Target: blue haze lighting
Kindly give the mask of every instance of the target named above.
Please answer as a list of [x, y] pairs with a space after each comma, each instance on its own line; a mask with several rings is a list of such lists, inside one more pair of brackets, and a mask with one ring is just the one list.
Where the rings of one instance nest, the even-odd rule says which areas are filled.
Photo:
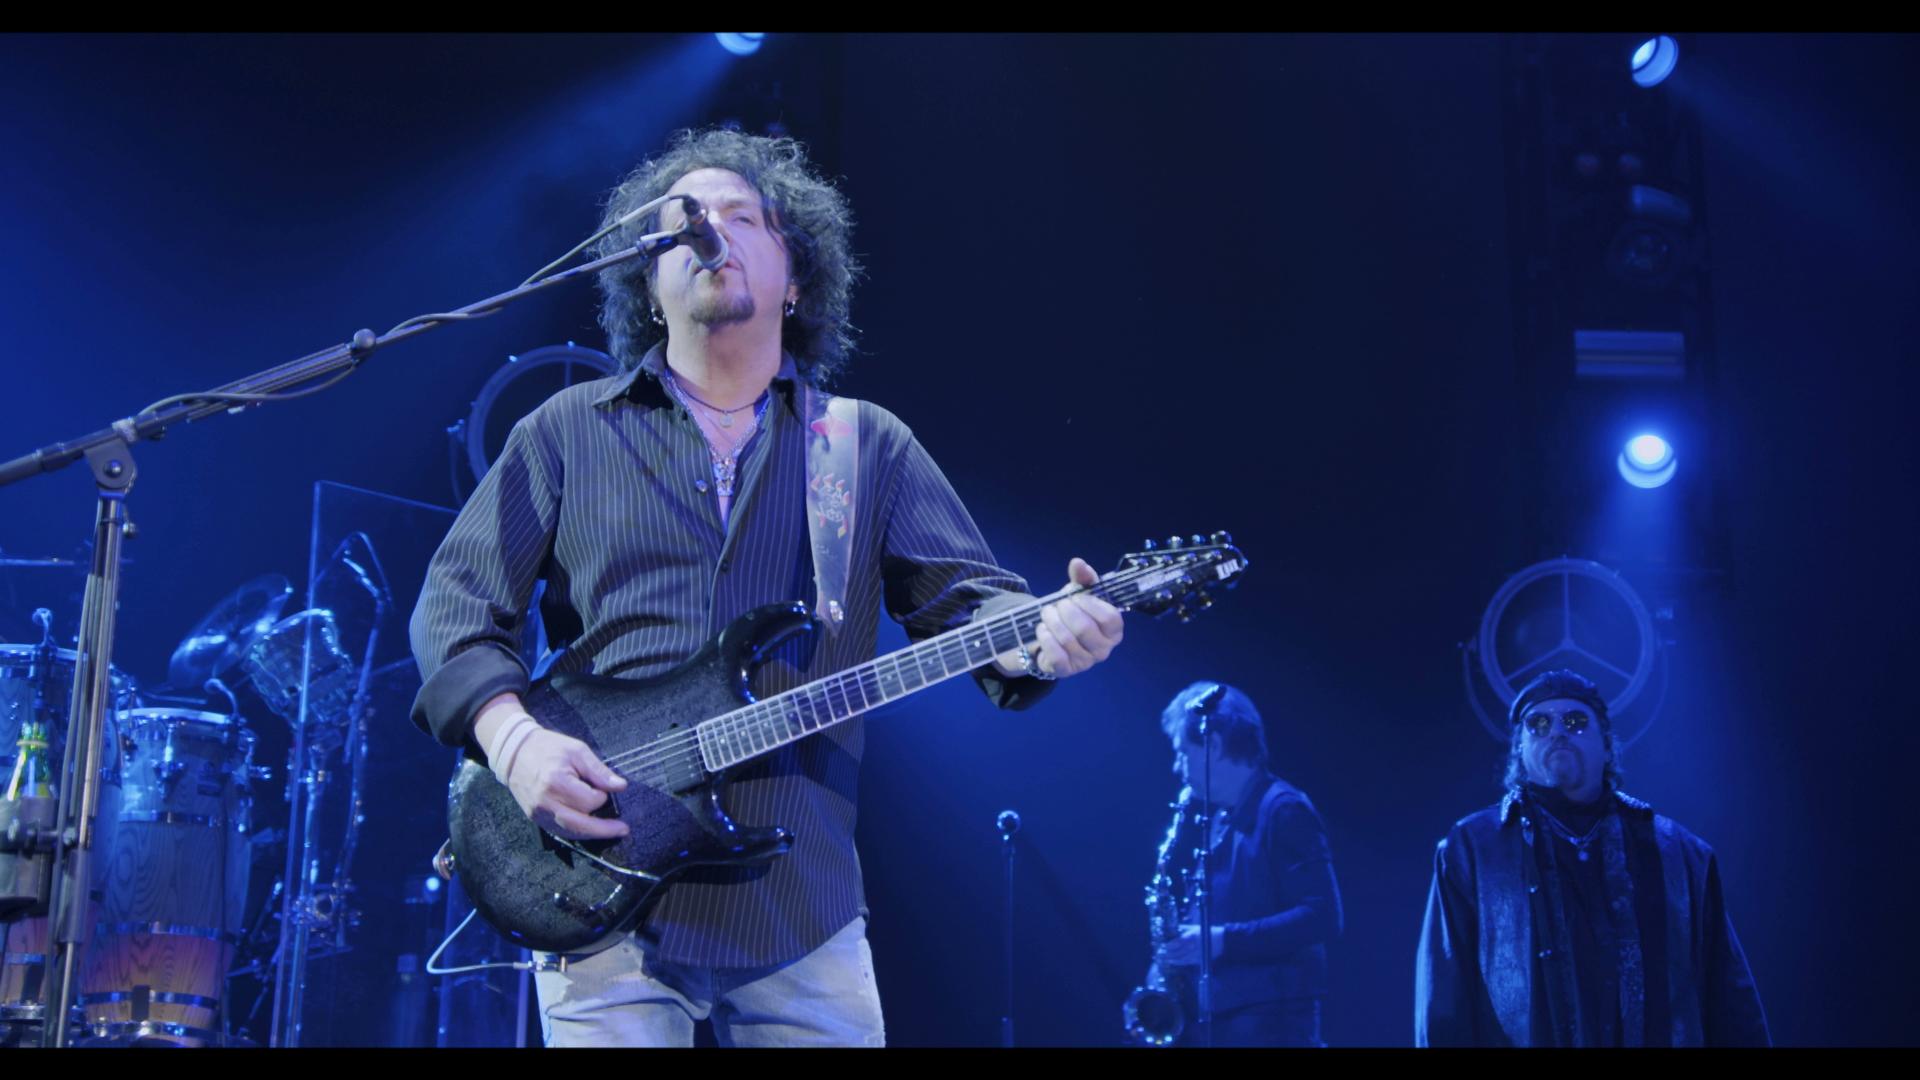
[[1630, 439], [1617, 459], [1617, 469], [1627, 482], [1639, 488], [1648, 489], [1660, 487], [1672, 479], [1677, 467], [1677, 458], [1670, 444], [1657, 435], [1643, 434]]
[[1649, 88], [1659, 84], [1671, 75], [1677, 65], [1679, 49], [1677, 43], [1671, 36], [1663, 34], [1648, 40], [1637, 48], [1631, 60], [1632, 77], [1639, 86]]
[[765, 37], [765, 33], [716, 33], [715, 36], [721, 46], [734, 55], [741, 56], [749, 55], [759, 49]]

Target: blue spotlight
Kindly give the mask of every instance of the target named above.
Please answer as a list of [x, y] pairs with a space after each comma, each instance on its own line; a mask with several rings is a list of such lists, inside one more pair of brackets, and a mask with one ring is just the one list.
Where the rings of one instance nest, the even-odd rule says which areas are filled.
[[1643, 434], [1630, 439], [1617, 459], [1617, 469], [1627, 482], [1639, 488], [1650, 489], [1662, 486], [1672, 479], [1677, 467], [1677, 459], [1672, 447], [1661, 437], [1651, 434]]
[[1677, 65], [1679, 50], [1677, 43], [1671, 36], [1662, 34], [1643, 43], [1635, 51], [1631, 60], [1632, 79], [1641, 87], [1652, 87], [1660, 83], [1670, 76]]
[[759, 49], [766, 35], [762, 33], [716, 33], [715, 36], [721, 46], [736, 56], [750, 55]]
[[425, 881], [425, 887], [428, 893], [433, 893], [438, 892], [441, 888], [441, 881], [436, 877], [427, 877]]

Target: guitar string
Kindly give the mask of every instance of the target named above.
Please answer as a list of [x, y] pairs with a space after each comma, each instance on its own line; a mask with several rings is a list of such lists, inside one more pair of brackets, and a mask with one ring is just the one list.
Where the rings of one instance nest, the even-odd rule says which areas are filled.
[[[866, 675], [885, 676], [879, 664], [893, 662], [893, 676], [903, 687], [907, 656], [897, 652], [810, 684], [811, 688], [795, 688], [710, 721], [712, 736], [732, 753], [747, 749], [740, 762], [871, 710], [872, 702], [855, 708], [847, 691], [857, 687], [866, 701]], [[1074, 586], [1015, 610], [982, 626], [962, 626], [924, 641], [911, 652], [923, 682], [912, 691], [972, 670], [975, 665], [949, 671], [944, 646], [959, 643], [966, 658], [966, 633], [980, 631], [991, 647], [995, 630], [1009, 627], [1021, 641], [1021, 619], [1033, 615], [1048, 603], [1082, 592], [1101, 592], [1122, 603], [1138, 599], [1120, 596], [1129, 585], [1163, 567], [1155, 566], [1122, 572], [1092, 586]], [[660, 780], [702, 756], [698, 726], [608, 758], [607, 765], [647, 780]], [[925, 679], [924, 657], [940, 653], [942, 675]], [[803, 705], [818, 718], [818, 707], [826, 707], [827, 721], [808, 728], [802, 709], [786, 705]], [[841, 700], [850, 707], [844, 718], [833, 713], [832, 690], [841, 690]], [[785, 730], [785, 739], [775, 734], [767, 721], [778, 721]], [[801, 732], [793, 734], [793, 721], [799, 721]]]
[[[882, 666], [891, 661], [894, 679], [900, 682], [908, 658], [900, 654], [879, 658], [804, 687], [798, 687], [709, 721], [714, 727], [709, 729], [716, 741], [731, 742], [745, 736], [752, 747], [755, 729], [764, 727], [766, 720], [777, 718], [783, 721], [790, 715], [801, 721], [804, 734], [852, 717], [834, 717], [831, 698], [824, 703], [830, 722], [805, 730], [805, 719], [797, 708], [790, 711], [784, 707], [802, 702], [816, 707], [815, 694], [830, 694], [836, 683], [844, 684], [841, 700], [851, 703], [851, 698], [844, 690], [864, 683], [868, 673], [879, 679], [887, 676]], [[605, 759], [608, 763], [640, 768], [675, 755], [686, 756], [689, 739], [697, 743], [699, 727]], [[903, 651], [926, 656], [958, 640], [964, 645], [964, 632], [984, 633], [990, 645], [994, 629], [1013, 629], [1018, 637], [1020, 616], [1030, 614], [1036, 605], [1027, 605], [981, 626], [961, 627]], [[926, 673], [917, 656], [912, 665]], [[856, 683], [848, 677], [862, 676]]]
[[[712, 740], [733, 747], [746, 747], [753, 756], [875, 708], [874, 697], [891, 701], [880, 687], [889, 677], [904, 689], [909, 666], [920, 674], [922, 687], [955, 674], [942, 658], [942, 674], [930, 679], [923, 659], [944, 651], [944, 646], [959, 642], [965, 657], [965, 638], [956, 634], [951, 640], [930, 639], [911, 651], [919, 655], [882, 657], [804, 687], [798, 687], [709, 721]], [[608, 765], [635, 770], [657, 766], [664, 768], [688, 763], [698, 753], [699, 731], [698, 727], [606, 759]], [[982, 626], [959, 628], [981, 634], [990, 646], [995, 629], [1020, 630], [1018, 617], [1031, 611], [1025, 607], [1007, 616], [1005, 625], [995, 620]], [[783, 740], [773, 732], [769, 722], [778, 722], [792, 738]], [[848, 710], [845, 715], [836, 715], [834, 693]], [[823, 713], [828, 719], [808, 728], [809, 713], [816, 721]], [[855, 705], [853, 692], [857, 688], [862, 704]], [[800, 734], [793, 734], [793, 722], [799, 722]], [[869, 695], [869, 684], [877, 692]], [[773, 735], [771, 742], [761, 735]]]
[[[814, 707], [814, 694], [830, 695], [836, 683], [843, 684], [842, 700], [851, 704], [851, 697], [843, 691], [860, 684], [864, 698], [864, 677], [852, 683], [848, 676], [864, 676], [871, 667], [875, 676], [884, 678], [885, 672], [877, 666], [892, 660], [895, 679], [900, 681], [906, 657], [897, 654], [892, 657], [878, 658], [812, 684], [812, 688], [799, 687], [710, 721], [718, 727], [710, 732], [723, 741], [732, 741], [744, 735], [752, 748], [754, 730], [765, 726], [765, 720], [778, 718], [784, 723], [790, 714], [784, 706], [801, 702]], [[926, 676], [920, 657], [944, 651], [945, 646], [959, 642], [964, 653], [966, 632], [981, 632], [991, 646], [994, 631], [1002, 628], [1014, 630], [1017, 639], [1021, 638], [1019, 622], [1053, 597], [1020, 608], [978, 627], [961, 627], [923, 642], [904, 652], [917, 653], [914, 664]], [[674, 735], [605, 759], [610, 766], [617, 762], [630, 768], [640, 768], [674, 756], [687, 756], [688, 736]], [[802, 722], [803, 735], [848, 718], [866, 709], [856, 709], [845, 717], [835, 717], [830, 696], [824, 704], [830, 721], [811, 729], [805, 729], [805, 717], [795, 708], [790, 715]], [[1120, 573], [1108, 591], [1117, 592], [1133, 579]], [[698, 742], [697, 727], [687, 733]], [[1062, 596], [1072, 594], [1062, 589]]]
[[[865, 680], [849, 681], [850, 676], [867, 674], [869, 667], [877, 680], [885, 675], [878, 665], [892, 661], [895, 679], [900, 682], [908, 652], [921, 654], [913, 660], [923, 680], [917, 689], [960, 673], [948, 670], [942, 655], [943, 675], [927, 680], [923, 657], [943, 653], [946, 645], [961, 643], [963, 658], [966, 633], [980, 631], [991, 645], [993, 632], [1004, 627], [1024, 639], [1019, 623], [1047, 604], [1080, 592], [1101, 592], [1125, 605], [1138, 597], [1122, 597], [1122, 592], [1146, 575], [1164, 568], [1164, 564], [1123, 571], [1091, 587], [1075, 586], [1000, 616], [981, 627], [960, 627], [930, 639], [901, 654], [876, 659], [806, 687], [796, 688], [710, 721], [713, 741], [724, 742], [732, 753], [743, 747], [749, 752], [738, 760], [764, 753], [875, 707], [870, 704], [839, 717], [833, 714], [831, 694], [838, 684], [843, 702], [852, 705], [847, 690], [858, 686], [865, 699]], [[699, 726], [605, 759], [608, 765], [637, 773], [641, 771], [663, 778], [668, 770], [690, 764], [700, 753]], [[783, 707], [803, 702], [813, 713], [824, 704], [828, 721], [807, 729], [802, 711]], [[773, 737], [767, 721], [777, 719], [787, 730], [788, 738]], [[802, 732], [793, 736], [790, 723], [798, 719]]]
[[[937, 680], [927, 680], [922, 658], [944, 652], [944, 646], [959, 642], [965, 657], [965, 634], [979, 631], [991, 646], [995, 629], [1013, 629], [1017, 639], [1024, 640], [1019, 623], [1049, 603], [1083, 592], [1098, 592], [1125, 605], [1138, 597], [1122, 597], [1121, 592], [1148, 574], [1164, 569], [1167, 563], [1124, 570], [1091, 587], [1075, 586], [1002, 615], [982, 626], [966, 626], [941, 634], [891, 657], [878, 658], [819, 681], [811, 688], [799, 687], [706, 722], [718, 726], [710, 731], [717, 741], [738, 745], [741, 738], [752, 757], [876, 707], [871, 704], [851, 709], [846, 716], [834, 716], [831, 693], [840, 688], [842, 702], [853, 705], [847, 690], [857, 687], [866, 699], [865, 678], [869, 668], [877, 683], [885, 674], [879, 666], [891, 660], [895, 680], [904, 685], [902, 675], [907, 653], [915, 653], [914, 664], [922, 676], [921, 688], [959, 673], [948, 671], [945, 656], [940, 656], [944, 674]], [[698, 727], [603, 759], [611, 767], [637, 773], [643, 770], [661, 776], [700, 755]], [[768, 720], [777, 720], [791, 732], [790, 720], [800, 720], [801, 733], [785, 740], [777, 737], [763, 747], [756, 747], [754, 736], [767, 727]], [[797, 708], [790, 711], [782, 706], [802, 702], [812, 711], [823, 703], [829, 720], [810, 729], [805, 727], [805, 717]], [[827, 699], [817, 703], [815, 695]]]

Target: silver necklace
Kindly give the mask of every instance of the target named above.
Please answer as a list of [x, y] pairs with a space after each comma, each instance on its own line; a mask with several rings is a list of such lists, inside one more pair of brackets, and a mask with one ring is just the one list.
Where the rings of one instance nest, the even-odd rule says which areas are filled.
[[1578, 861], [1588, 861], [1590, 857], [1588, 848], [1596, 837], [1601, 826], [1605, 821], [1604, 814], [1589, 828], [1584, 836], [1576, 836], [1573, 831], [1543, 806], [1538, 807], [1542, 816], [1553, 830], [1575, 847]]
[[[757, 406], [766, 397], [766, 392], [751, 402], [732, 409], [721, 409], [706, 402], [683, 387], [674, 379], [675, 388], [684, 399], [698, 404], [708, 411], [719, 426], [731, 428], [734, 422], [733, 414]], [[672, 379], [670, 372], [668, 378]]]
[[[738, 474], [738, 458], [741, 451], [757, 430], [770, 398], [769, 392], [764, 392], [752, 405], [756, 406], [751, 423], [731, 446], [726, 454], [718, 453], [704, 435], [702, 439], [708, 449], [717, 492], [722, 499], [729, 499], [733, 497]], [[682, 387], [669, 371], [665, 373], [666, 382], [685, 405], [698, 401]], [[721, 426], [731, 426], [729, 420]]]

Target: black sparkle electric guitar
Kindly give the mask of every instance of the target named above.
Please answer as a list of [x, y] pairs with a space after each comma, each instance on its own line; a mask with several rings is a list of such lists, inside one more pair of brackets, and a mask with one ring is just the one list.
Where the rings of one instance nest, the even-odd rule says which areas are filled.
[[724, 785], [731, 770], [800, 739], [983, 665], [1033, 642], [1042, 606], [1071, 592], [1088, 591], [1123, 611], [1186, 618], [1211, 604], [1207, 588], [1233, 585], [1248, 563], [1225, 532], [1128, 555], [1092, 588], [1077, 586], [798, 687], [756, 701], [749, 680], [770, 651], [792, 635], [816, 628], [804, 604], [772, 605], [742, 615], [682, 665], [646, 681], [566, 674], [539, 681], [522, 701], [543, 726], [581, 740], [630, 783], [599, 811], [628, 823], [630, 834], [614, 840], [576, 841], [551, 835], [531, 821], [483, 763], [463, 761], [451, 783], [449, 809], [453, 869], [481, 917], [518, 945], [549, 952], [577, 951], [632, 923], [675, 873], [692, 866], [752, 864], [786, 853], [792, 836], [777, 825], [745, 826], [732, 821], [724, 805]]

